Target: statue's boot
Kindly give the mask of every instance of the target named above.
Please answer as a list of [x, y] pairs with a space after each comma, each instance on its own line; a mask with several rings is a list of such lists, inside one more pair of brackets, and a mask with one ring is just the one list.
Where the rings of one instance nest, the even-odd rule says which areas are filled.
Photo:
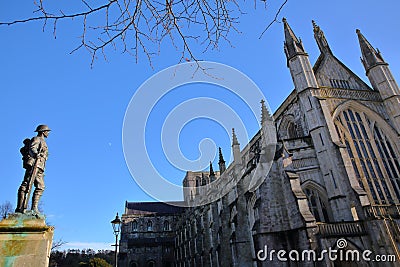
[[31, 210], [35, 212], [36, 213], [40, 213], [38, 209], [39, 200], [41, 196], [41, 195], [35, 192], [34, 193], [32, 199], [32, 205]]
[[19, 213], [23, 213], [24, 211], [25, 194], [26, 193], [22, 190], [19, 190], [18, 193], [17, 206], [15, 210], [15, 212]]

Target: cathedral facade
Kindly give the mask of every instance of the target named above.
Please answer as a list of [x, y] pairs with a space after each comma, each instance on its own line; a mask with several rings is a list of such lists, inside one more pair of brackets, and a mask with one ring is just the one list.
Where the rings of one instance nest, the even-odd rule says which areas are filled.
[[[211, 164], [209, 172], [188, 172], [183, 181], [184, 189], [184, 201], [189, 207], [176, 207], [162, 203], [126, 203], [120, 246], [120, 266], [241, 266], [399, 266], [400, 255], [400, 90], [386, 62], [379, 51], [374, 48], [357, 29], [363, 64], [372, 87], [366, 84], [333, 54], [322, 30], [313, 22], [314, 35], [321, 53], [313, 67], [302, 43], [284, 18], [285, 45], [284, 49], [295, 88], [271, 117], [262, 103], [262, 128], [242, 150], [233, 131], [232, 146], [234, 161], [227, 167], [220, 150], [219, 157], [219, 172], [214, 172]], [[269, 156], [269, 131], [276, 129], [276, 151]], [[205, 201], [214, 194], [226, 190], [233, 183], [222, 197], [210, 203]]]

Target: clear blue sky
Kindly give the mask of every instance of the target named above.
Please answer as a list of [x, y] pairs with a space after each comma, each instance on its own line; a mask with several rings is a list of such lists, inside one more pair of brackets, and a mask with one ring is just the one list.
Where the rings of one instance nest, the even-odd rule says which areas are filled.
[[[116, 212], [123, 213], [125, 201], [149, 201], [153, 200], [136, 185], [125, 163], [122, 146], [122, 126], [125, 113], [131, 98], [142, 83], [159, 71], [178, 62], [180, 55], [167, 45], [162, 47], [160, 56], [155, 59], [153, 70], [142, 54], [137, 65], [133, 57], [119, 52], [107, 51], [108, 63], [100, 57], [95, 62], [94, 67], [90, 69], [90, 56], [83, 50], [71, 55], [68, 53], [79, 43], [80, 23], [70, 24], [66, 21], [58, 24], [56, 40], [50, 28], [43, 33], [41, 23], [32, 23], [0, 27], [0, 91], [0, 124], [3, 128], [0, 170], [0, 204], [7, 200], [15, 205], [17, 190], [23, 176], [19, 151], [23, 139], [34, 135], [33, 131], [38, 124], [46, 123], [53, 129], [47, 141], [50, 153], [45, 177], [46, 189], [43, 196], [44, 210], [49, 222], [56, 227], [55, 239], [63, 238], [72, 247], [83, 243], [83, 247], [111, 247], [101, 244], [114, 242], [110, 223]], [[400, 81], [400, 24], [399, 15], [400, 5], [397, 0], [385, 1], [360, 0], [354, 1], [309, 1], [289, 0], [278, 19], [286, 17], [297, 36], [301, 38], [313, 65], [319, 54], [313, 35], [311, 20], [315, 20], [324, 32], [334, 54], [354, 72], [369, 84], [359, 58], [360, 52], [355, 29], [359, 28], [373, 46], [379, 48], [397, 80]], [[221, 45], [220, 50], [204, 53], [198, 52], [198, 58], [228, 64], [248, 75], [261, 89], [274, 112], [293, 88], [283, 49], [283, 31], [281, 23], [276, 23], [258, 40], [260, 34], [272, 19], [279, 1], [267, 1], [273, 5], [266, 11], [260, 6], [254, 11], [252, 1], [246, 1], [247, 8], [238, 27], [242, 33], [231, 37], [233, 48], [226, 44]], [[160, 104], [158, 113], [152, 113], [153, 124], [146, 128], [148, 138], [154, 138], [154, 144], [148, 148], [153, 164], [174, 182], [179, 184], [185, 173], [173, 169], [166, 160], [160, 147], [160, 128], [164, 118], [163, 113], [173, 109], [177, 102], [200, 96], [213, 97], [213, 87], [192, 86], [189, 93], [177, 90]], [[189, 158], [196, 158], [198, 154], [198, 141], [206, 137], [214, 139], [216, 144], [222, 147], [228, 159], [230, 148], [230, 134], [211, 122], [203, 121], [198, 124], [192, 122], [185, 127], [179, 139], [183, 153]], [[0, 22], [28, 17], [34, 8], [32, 2], [19, 0], [0, 2]], [[223, 92], [219, 92], [219, 99], [230, 99]], [[244, 107], [233, 105], [239, 114]]]

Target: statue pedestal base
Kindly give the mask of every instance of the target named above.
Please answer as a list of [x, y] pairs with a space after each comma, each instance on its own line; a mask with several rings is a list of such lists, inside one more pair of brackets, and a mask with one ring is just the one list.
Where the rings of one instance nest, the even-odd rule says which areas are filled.
[[55, 227], [47, 226], [43, 216], [32, 213], [24, 214], [14, 213], [16, 214], [10, 214], [7, 218], [0, 221], [0, 266], [13, 267], [31, 266], [44, 267], [48, 267], [52, 241]]

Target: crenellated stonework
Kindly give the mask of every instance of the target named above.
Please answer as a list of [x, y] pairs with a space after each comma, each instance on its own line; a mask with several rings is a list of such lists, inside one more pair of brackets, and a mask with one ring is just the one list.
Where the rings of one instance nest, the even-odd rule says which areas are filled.
[[347, 99], [356, 99], [362, 101], [371, 101], [378, 102], [382, 101], [382, 99], [379, 93], [375, 91], [369, 90], [370, 91], [364, 90], [347, 89], [325, 88], [318, 88], [320, 89], [316, 89], [312, 90], [312, 95], [318, 98], [322, 98], [324, 99], [328, 98]]

